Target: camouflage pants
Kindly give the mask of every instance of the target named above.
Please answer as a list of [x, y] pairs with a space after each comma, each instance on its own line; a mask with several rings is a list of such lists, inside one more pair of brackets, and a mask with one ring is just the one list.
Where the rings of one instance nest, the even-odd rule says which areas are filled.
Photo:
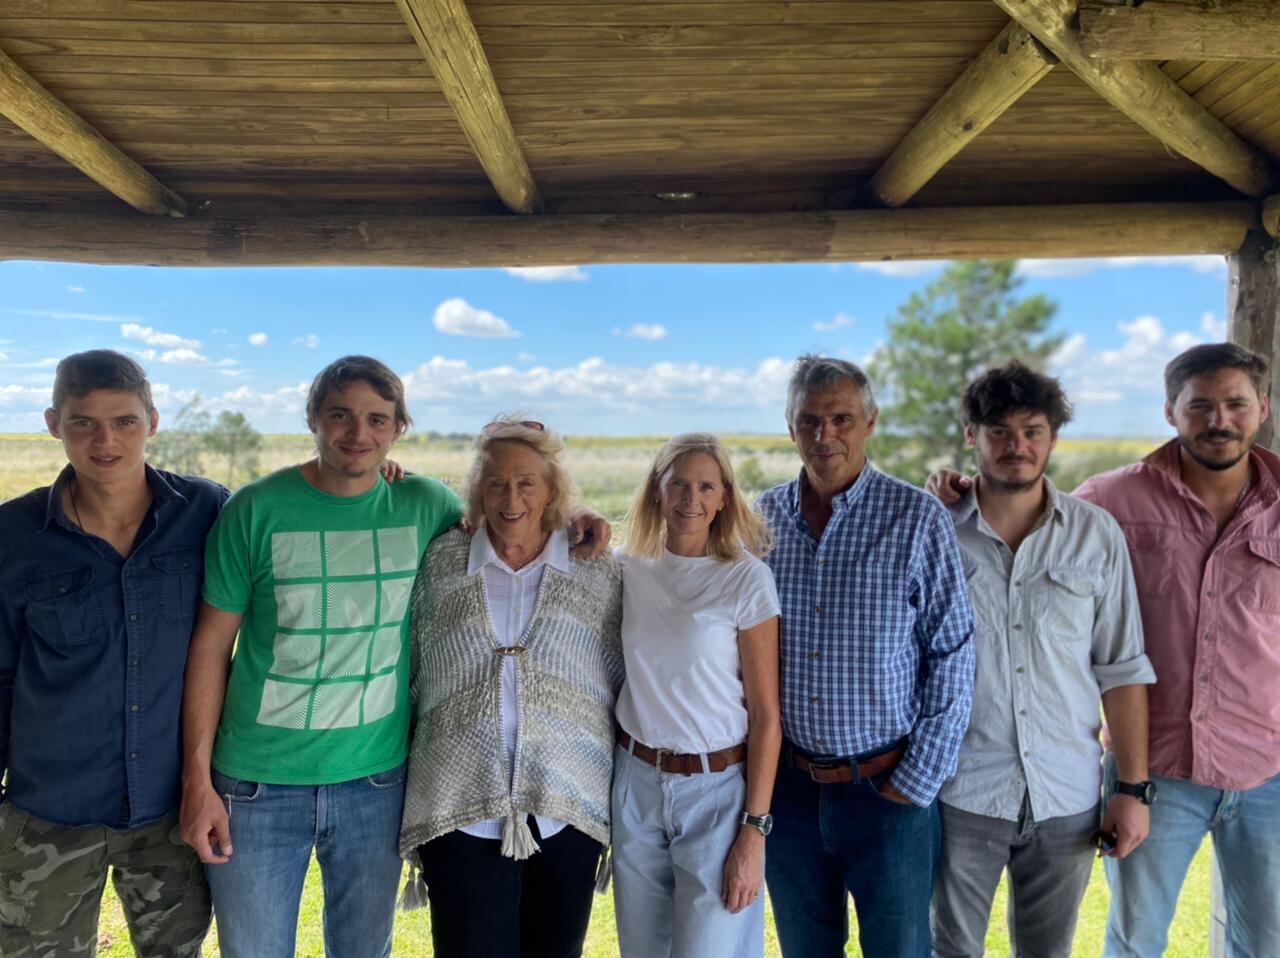
[[136, 954], [142, 958], [197, 958], [210, 925], [210, 898], [199, 859], [178, 837], [176, 817], [124, 831], [95, 827], [63, 827], [46, 822], [7, 804], [0, 805], [0, 955], [4, 958], [65, 958], [96, 955], [100, 904], [109, 868], [124, 912]]

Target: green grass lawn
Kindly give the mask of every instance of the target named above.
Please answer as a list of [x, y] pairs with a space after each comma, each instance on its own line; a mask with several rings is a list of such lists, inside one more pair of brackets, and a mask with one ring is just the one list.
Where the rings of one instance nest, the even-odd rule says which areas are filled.
[[[1210, 910], [1210, 848], [1207, 840], [1192, 864], [1178, 904], [1166, 958], [1204, 958], [1208, 953]], [[1108, 894], [1101, 864], [1097, 863], [1082, 909], [1073, 954], [1093, 957], [1101, 953], [1105, 924]], [[319, 870], [313, 865], [305, 889], [299, 923], [297, 957], [318, 958], [324, 954], [321, 924], [321, 891]], [[431, 955], [429, 914], [426, 909], [397, 916], [394, 956], [398, 958], [420, 958]], [[613, 958], [618, 952], [611, 896], [597, 896], [585, 950], [587, 958]], [[108, 892], [104, 905], [99, 954], [108, 958], [129, 958], [132, 954], [123, 920], [113, 893]], [[1003, 919], [1006, 899], [1004, 882], [998, 892], [993, 919], [986, 939], [987, 953], [994, 958], [1002, 958], [1011, 954]], [[780, 955], [770, 915], [766, 924], [766, 955]], [[211, 934], [205, 950], [206, 958], [219, 956], [215, 934]], [[860, 956], [855, 935], [846, 954]]]

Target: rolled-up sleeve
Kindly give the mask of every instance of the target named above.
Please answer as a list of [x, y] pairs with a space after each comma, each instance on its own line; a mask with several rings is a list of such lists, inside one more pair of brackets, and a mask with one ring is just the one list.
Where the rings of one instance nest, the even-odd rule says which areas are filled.
[[1092, 644], [1092, 668], [1101, 692], [1128, 685], [1153, 684], [1156, 680], [1155, 671], [1144, 651], [1144, 635], [1131, 561], [1122, 530], [1112, 516], [1103, 513], [1100, 531], [1105, 541], [1107, 560], [1103, 571], [1104, 583], [1102, 591], [1096, 600]]
[[927, 806], [955, 770], [958, 752], [970, 719], [974, 674], [974, 619], [957, 538], [951, 517], [938, 505], [923, 528], [915, 572], [915, 593], [918, 604], [914, 635], [921, 651], [922, 673], [919, 716], [909, 736], [908, 752], [891, 777], [894, 786], [917, 805]]

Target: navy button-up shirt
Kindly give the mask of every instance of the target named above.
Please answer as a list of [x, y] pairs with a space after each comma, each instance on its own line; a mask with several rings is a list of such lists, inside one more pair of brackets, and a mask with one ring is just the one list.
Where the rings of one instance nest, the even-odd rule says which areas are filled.
[[784, 737], [796, 747], [822, 757], [855, 757], [908, 738], [907, 753], [893, 774], [892, 783], [917, 805], [928, 805], [956, 766], [956, 757], [969, 720], [974, 673], [974, 621], [953, 522], [942, 504], [906, 483], [882, 474], [868, 462], [850, 488], [834, 497], [831, 517], [818, 540], [801, 511], [801, 479], [765, 491], [757, 503], [775, 535], [775, 549], [765, 558], [774, 573], [781, 605], [781, 714]]
[[184, 667], [200, 597], [205, 537], [229, 493], [212, 481], [145, 469], [154, 498], [127, 560], [104, 540], [85, 533], [64, 514], [61, 491], [75, 474], [69, 465], [52, 485], [0, 505], [0, 769], [8, 772], [4, 798], [24, 811], [60, 825], [127, 828], [153, 821], [173, 812], [179, 803], [181, 760], [180, 715]]

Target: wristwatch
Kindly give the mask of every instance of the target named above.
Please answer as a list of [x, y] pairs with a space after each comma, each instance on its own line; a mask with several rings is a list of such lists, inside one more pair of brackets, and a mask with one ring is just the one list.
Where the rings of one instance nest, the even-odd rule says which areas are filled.
[[761, 816], [753, 816], [745, 810], [741, 813], [739, 821], [740, 825], [750, 826], [760, 832], [761, 835], [767, 837], [771, 832], [773, 825], [773, 818], [771, 814], [767, 813]]
[[1152, 781], [1149, 780], [1137, 783], [1129, 783], [1117, 780], [1115, 787], [1116, 793], [1135, 797], [1142, 803], [1149, 806], [1154, 802], [1157, 796], [1157, 787]]

